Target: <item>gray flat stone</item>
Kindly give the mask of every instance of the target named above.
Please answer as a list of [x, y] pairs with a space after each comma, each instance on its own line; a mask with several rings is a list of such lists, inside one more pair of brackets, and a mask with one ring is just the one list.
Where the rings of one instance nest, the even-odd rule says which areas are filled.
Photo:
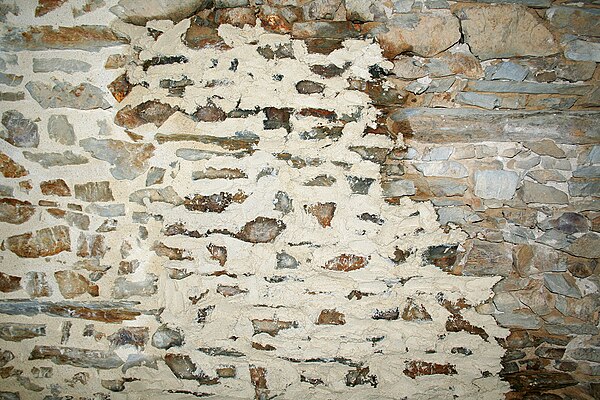
[[550, 8], [546, 10], [546, 17], [550, 24], [564, 32], [586, 36], [600, 36], [600, 10], [595, 8], [585, 7], [568, 7], [560, 6]]
[[396, 181], [387, 182], [382, 184], [383, 194], [385, 197], [389, 197], [410, 196], [416, 194], [416, 190], [415, 186], [413, 182], [409, 180], [400, 180]]
[[585, 234], [574, 241], [569, 246], [564, 249], [567, 252], [571, 254], [579, 257], [592, 258], [600, 258], [600, 234], [591, 232]]
[[77, 72], [88, 72], [92, 65], [86, 62], [74, 59], [50, 58], [33, 58], [33, 72], [38, 73], [44, 73], [58, 71], [64, 72], [70, 74]]
[[439, 197], [450, 196], [459, 196], [465, 193], [468, 187], [467, 185], [459, 181], [447, 179], [438, 179], [436, 180], [429, 180], [429, 186], [431, 191], [434, 195]]
[[[162, 20], [167, 19], [176, 23], [186, 18], [191, 16], [196, 12], [212, 6], [214, 2], [205, 0], [180, 0], [176, 1], [168, 0], [146, 0], [142, 1], [134, 0], [120, 0], [118, 4], [109, 10], [124, 21], [130, 23], [144, 26], [149, 20]], [[246, 5], [248, 0], [245, 0]]]
[[483, 94], [471, 92], [461, 92], [456, 95], [455, 100], [459, 103], [478, 107], [490, 110], [499, 107], [501, 103], [501, 99], [497, 96], [490, 94]]
[[581, 298], [581, 293], [576, 284], [575, 279], [568, 275], [564, 273], [544, 273], [544, 284], [550, 292], [566, 296], [568, 297]]
[[596, 197], [600, 197], [600, 179], [576, 179], [568, 181], [568, 188], [570, 196], [581, 197], [591, 196]]
[[124, 204], [120, 204], [100, 205], [94, 203], [89, 205], [85, 208], [85, 212], [88, 213], [97, 215], [108, 218], [113, 218], [125, 215], [125, 208]]
[[80, 145], [95, 158], [108, 162], [113, 166], [110, 171], [114, 178], [121, 180], [126, 179], [131, 180], [144, 173], [149, 167], [149, 159], [153, 156], [155, 147], [151, 144], [147, 143], [131, 143], [114, 139], [101, 140], [93, 138], [87, 138], [80, 141]]
[[61, 108], [63, 107], [84, 110], [96, 109], [100, 108], [105, 109], [109, 108], [110, 104], [104, 99], [104, 92], [99, 88], [87, 83], [82, 83], [77, 86], [74, 86], [67, 82], [58, 82], [53, 85], [42, 82], [31, 81], [24, 85], [34, 99], [44, 108]]
[[564, 53], [566, 58], [573, 60], [580, 61], [589, 61], [600, 62], [600, 43], [590, 42], [582, 40], [574, 40], [566, 44]]
[[573, 177], [584, 178], [594, 178], [599, 179], [600, 177], [600, 166], [585, 166], [579, 168], [574, 171], [573, 172]]
[[475, 172], [475, 195], [485, 199], [490, 199], [507, 200], [512, 199], [516, 191], [517, 186], [519, 182], [519, 176], [515, 172], [500, 170], [484, 170]]
[[585, 95], [590, 91], [591, 87], [587, 85], [566, 84], [552, 83], [522, 82], [500, 81], [469, 81], [467, 88], [472, 91], [483, 92], [510, 93], [539, 94], [552, 94], [575, 95]]
[[556, 158], [565, 158], [566, 156], [565, 152], [557, 146], [555, 142], [549, 139], [543, 139], [538, 141], [530, 142], [524, 142], [523, 145], [537, 154], [543, 156], [550, 156]]
[[47, 126], [49, 137], [55, 141], [61, 144], [67, 145], [71, 145], [75, 144], [75, 133], [73, 127], [69, 122], [66, 115], [50, 115]]
[[59, 166], [78, 165], [85, 164], [89, 162], [89, 160], [83, 156], [76, 154], [69, 150], [62, 153], [34, 153], [26, 151], [23, 152], [24, 157], [29, 160], [40, 164], [45, 168], [55, 167]]
[[511, 62], [502, 62], [492, 68], [493, 70], [490, 77], [493, 80], [507, 80], [519, 82], [523, 81], [527, 76], [529, 72], [529, 69], [518, 64]]
[[524, 181], [523, 184], [519, 190], [521, 199], [527, 203], [564, 204], [568, 204], [568, 198], [567, 194], [553, 187], [527, 181]]
[[439, 162], [415, 163], [414, 165], [417, 170], [421, 172], [425, 176], [441, 177], [456, 178], [463, 178], [468, 176], [468, 170], [461, 164], [455, 161], [437, 161]]
[[448, 160], [453, 153], [455, 148], [448, 146], [438, 146], [440, 147], [435, 147], [427, 149], [422, 158], [423, 161], [441, 161]]
[[398, 131], [411, 134], [414, 140], [429, 143], [471, 143], [485, 141], [492, 139], [501, 142], [515, 142], [530, 141], [547, 138], [553, 140], [557, 143], [576, 144], [596, 144], [600, 134], [600, 126], [597, 122], [600, 117], [600, 112], [565, 112], [561, 113], [551, 112], [493, 111], [489, 111], [470, 109], [457, 109], [407, 108], [398, 110], [391, 115], [391, 119], [404, 127]]
[[39, 138], [38, 127], [36, 123], [24, 117], [20, 112], [13, 110], [3, 112], [1, 122], [5, 129], [0, 130], [0, 137], [14, 146], [28, 148], [37, 147], [39, 143]]

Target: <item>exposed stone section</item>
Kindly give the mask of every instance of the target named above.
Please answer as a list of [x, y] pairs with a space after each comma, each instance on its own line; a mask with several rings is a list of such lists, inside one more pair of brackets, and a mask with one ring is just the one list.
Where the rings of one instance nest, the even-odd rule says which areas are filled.
[[44, 108], [71, 108], [83, 110], [89, 110], [98, 108], [107, 109], [111, 105], [104, 99], [102, 90], [88, 83], [82, 83], [76, 86], [66, 82], [57, 82], [53, 85], [47, 84], [43, 82], [32, 81], [25, 85], [31, 96]]
[[14, 110], [10, 111], [6, 111], [2, 114], [2, 118], [1, 122], [5, 129], [0, 130], [0, 137], [13, 146], [29, 148], [38, 146], [39, 142], [39, 138], [38, 127], [36, 123], [24, 117], [24, 115], [17, 111]]
[[8, 237], [5, 242], [6, 248], [20, 257], [31, 258], [45, 257], [54, 255], [64, 251], [71, 251], [71, 246], [69, 228], [65, 226], [59, 225], [48, 228], [44, 228], [35, 232], [12, 236]]

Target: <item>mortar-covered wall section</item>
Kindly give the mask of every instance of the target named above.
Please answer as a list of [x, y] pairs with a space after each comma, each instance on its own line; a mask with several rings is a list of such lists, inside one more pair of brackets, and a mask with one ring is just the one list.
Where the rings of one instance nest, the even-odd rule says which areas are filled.
[[317, 0], [313, 1], [85, 1], [1, 2], [0, 13], [5, 21], [0, 39], [2, 119], [0, 220], [3, 225], [0, 316], [0, 397], [8, 399], [145, 399], [154, 395], [176, 398], [485, 398], [593, 399], [599, 397], [598, 286], [598, 137], [598, 9], [593, 5], [552, 4], [544, 0], [518, 4]]

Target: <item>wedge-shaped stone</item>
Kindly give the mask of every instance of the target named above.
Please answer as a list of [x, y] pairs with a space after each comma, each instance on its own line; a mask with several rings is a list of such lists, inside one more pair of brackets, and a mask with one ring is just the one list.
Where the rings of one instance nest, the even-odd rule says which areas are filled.
[[92, 296], [99, 296], [99, 290], [98, 286], [93, 284], [84, 276], [74, 271], [66, 270], [61, 271], [56, 271], [54, 275], [61, 293], [66, 299], [69, 299], [88, 293]]
[[26, 159], [40, 164], [45, 168], [55, 167], [59, 166], [80, 165], [88, 163], [89, 161], [86, 157], [76, 154], [69, 150], [62, 153], [34, 153], [24, 150], [23, 155]]
[[237, 238], [244, 241], [252, 243], [268, 243], [273, 241], [287, 226], [281, 221], [276, 220], [272, 218], [258, 217], [252, 221], [247, 223], [235, 236]]
[[160, 127], [171, 115], [177, 111], [177, 107], [173, 107], [168, 104], [162, 103], [156, 100], [151, 100], [137, 105], [134, 107], [128, 105], [118, 111], [115, 117], [115, 123], [120, 126], [131, 129], [150, 123], [153, 123], [156, 127]]
[[37, 324], [15, 323], [7, 322], [9, 323], [0, 323], [0, 339], [7, 341], [21, 342], [20, 341], [46, 335], [46, 325], [41, 324]]
[[6, 239], [5, 244], [8, 249], [20, 257], [27, 258], [31, 258], [46, 257], [58, 254], [63, 251], [71, 251], [71, 246], [69, 228], [65, 226], [60, 225], [55, 227], [46, 228], [33, 232], [12, 236]]
[[91, 64], [75, 59], [49, 58], [33, 58], [33, 71], [37, 73], [44, 73], [58, 71], [64, 72], [70, 74], [77, 72], [87, 72], [91, 69]]
[[188, 355], [169, 353], [165, 355], [165, 362], [177, 378], [187, 380], [195, 380], [201, 385], [214, 385], [219, 383], [219, 379], [210, 377], [205, 373], [194, 363]]
[[109, 352], [69, 347], [47, 346], [35, 346], [31, 353], [29, 360], [49, 360], [58, 365], [70, 365], [83, 368], [112, 369], [120, 366], [124, 363], [115, 352]]
[[6, 178], [19, 178], [28, 175], [28, 171], [21, 165], [17, 163], [11, 158], [6, 154], [0, 151], [0, 173]]
[[7, 198], [0, 198], [0, 222], [4, 222], [12, 224], [21, 224], [29, 220], [35, 212], [35, 207], [30, 202]]
[[197, 12], [213, 5], [213, 1], [205, 0], [180, 0], [176, 1], [166, 0], [147, 0], [143, 1], [135, 0], [120, 0], [117, 5], [109, 10], [125, 22], [143, 26], [150, 20], [170, 20], [177, 23], [184, 19], [193, 15]]

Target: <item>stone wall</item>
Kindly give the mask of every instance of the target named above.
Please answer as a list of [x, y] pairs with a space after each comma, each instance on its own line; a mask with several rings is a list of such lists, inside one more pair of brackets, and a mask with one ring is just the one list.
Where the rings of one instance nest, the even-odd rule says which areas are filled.
[[483, 2], [340, 0], [27, 0], [0, 0], [1, 195], [0, 340], [0, 399], [147, 399], [157, 395], [167, 398], [416, 399], [600, 399], [599, 277], [600, 239], [600, 137], [599, 118], [600, 4], [542, 0]]

